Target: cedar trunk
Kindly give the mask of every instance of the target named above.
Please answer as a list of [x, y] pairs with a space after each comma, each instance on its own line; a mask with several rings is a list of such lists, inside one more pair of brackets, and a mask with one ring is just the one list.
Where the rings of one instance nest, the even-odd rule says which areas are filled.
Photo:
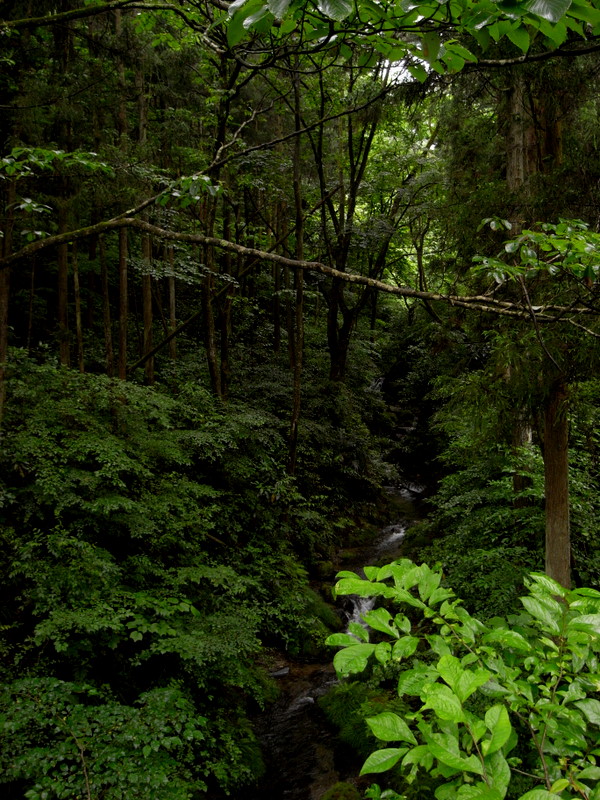
[[545, 408], [544, 451], [546, 528], [546, 550], [545, 565], [546, 573], [565, 587], [570, 588], [570, 530], [569, 507], [567, 390], [564, 381], [556, 381], [552, 386]]

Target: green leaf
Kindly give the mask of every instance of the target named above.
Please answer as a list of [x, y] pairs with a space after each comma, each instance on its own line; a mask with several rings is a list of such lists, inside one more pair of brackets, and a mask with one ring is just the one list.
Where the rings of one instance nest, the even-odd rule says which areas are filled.
[[571, 6], [571, 0], [532, 0], [526, 5], [527, 9], [530, 13], [548, 20], [551, 22], [558, 22], [564, 16]]
[[483, 669], [477, 669], [473, 671], [467, 670], [461, 677], [455, 691], [461, 702], [465, 702], [477, 689], [487, 683], [491, 676], [491, 673]]
[[267, 0], [267, 6], [273, 15], [278, 19], [283, 19], [291, 3], [291, 0]]
[[392, 712], [383, 712], [374, 717], [367, 718], [366, 721], [375, 736], [379, 739], [386, 742], [397, 741], [405, 741], [416, 745], [417, 741], [413, 734], [404, 720], [396, 714]]
[[379, 773], [384, 772], [392, 768], [407, 751], [407, 748], [386, 748], [381, 750], [377, 750], [368, 757], [362, 767], [360, 773], [362, 775], [369, 773]]
[[506, 35], [509, 40], [525, 53], [528, 51], [530, 44], [530, 39], [529, 34], [526, 28], [522, 26], [519, 26], [508, 31]]
[[529, 652], [532, 648], [531, 644], [518, 632], [502, 628], [497, 628], [484, 635], [481, 642], [488, 643], [499, 643], [506, 647], [524, 652]]
[[397, 691], [399, 696], [405, 695], [416, 696], [420, 695], [425, 685], [434, 681], [439, 676], [435, 669], [419, 663], [415, 668], [407, 670], [399, 676]]
[[391, 657], [391, 646], [390, 642], [385, 641], [377, 644], [374, 653], [375, 657], [379, 663], [384, 664], [388, 663]]
[[353, 9], [352, 3], [348, 0], [320, 0], [318, 4], [319, 10], [327, 16], [338, 21], [342, 21], [349, 16]]
[[464, 721], [464, 713], [459, 699], [449, 687], [445, 685], [437, 683], [425, 685], [421, 694], [421, 697], [425, 702], [422, 710], [429, 708], [433, 710], [440, 719], [457, 723]]
[[476, 756], [461, 757], [458, 746], [458, 742], [456, 738], [448, 734], [432, 734], [422, 731], [424, 737], [432, 754], [437, 760], [453, 769], [463, 772], [471, 772], [481, 775], [483, 774], [483, 768], [481, 763]]
[[600, 726], [600, 701], [590, 698], [578, 701], [573, 704], [580, 709], [591, 723], [597, 726]]
[[459, 659], [452, 655], [448, 654], [440, 658], [436, 666], [439, 673], [442, 678], [450, 687], [450, 688], [455, 690], [464, 671], [460, 663]]
[[580, 772], [577, 773], [576, 778], [578, 780], [582, 779], [595, 780], [600, 780], [600, 767], [596, 766], [590, 766], [585, 768]]
[[422, 83], [423, 83], [427, 80], [428, 74], [426, 70], [422, 66], [418, 65], [408, 65], [407, 68], [408, 72], [417, 80]]
[[370, 581], [352, 578], [343, 578], [335, 584], [334, 591], [336, 595], [344, 595], [353, 594], [364, 597], [377, 596], [383, 596], [390, 597], [394, 592], [394, 588], [383, 584], [370, 582]]
[[363, 616], [364, 621], [372, 628], [383, 633], [388, 633], [397, 639], [399, 636], [399, 631], [393, 624], [393, 619], [391, 614], [384, 608], [377, 608], [366, 613]]
[[369, 636], [367, 630], [360, 623], [356, 622], [350, 622], [348, 626], [349, 632], [355, 637], [365, 642], [369, 642]]
[[485, 769], [489, 782], [498, 790], [503, 798], [505, 797], [511, 777], [511, 771], [504, 756], [499, 750], [485, 757], [484, 761]]
[[350, 674], [362, 672], [366, 668], [369, 658], [373, 653], [375, 648], [375, 644], [356, 644], [340, 651], [335, 655], [333, 661], [337, 674], [341, 676], [346, 676]]
[[520, 598], [527, 611], [536, 619], [544, 624], [547, 630], [554, 634], [560, 634], [560, 629], [559, 620], [562, 614], [562, 610], [558, 602], [554, 601], [549, 598], [540, 598], [528, 596]]
[[487, 727], [492, 733], [491, 739], [482, 742], [482, 750], [485, 755], [489, 755], [501, 749], [510, 737], [512, 729], [507, 710], [504, 706], [499, 704], [491, 707], [485, 714], [485, 722]]
[[547, 591], [550, 595], [555, 596], [565, 597], [568, 591], [559, 583], [544, 573], [531, 573], [529, 577], [533, 582]]
[[422, 38], [422, 48], [423, 58], [431, 64], [437, 60], [441, 44], [441, 40], [439, 34], [431, 32], [432, 33], [426, 33]]
[[335, 646], [353, 646], [357, 644], [356, 638], [350, 634], [344, 633], [336, 633], [329, 635], [325, 641], [326, 645]]
[[569, 621], [567, 629], [583, 631], [594, 634], [600, 634], [600, 614], [590, 614], [588, 615], [581, 615]]
[[556, 800], [557, 795], [548, 791], [544, 789], [533, 789], [522, 795], [517, 800]]
[[416, 637], [410, 636], [405, 636], [394, 643], [392, 651], [392, 658], [399, 661], [403, 658], [407, 658], [413, 655], [417, 648], [420, 640]]

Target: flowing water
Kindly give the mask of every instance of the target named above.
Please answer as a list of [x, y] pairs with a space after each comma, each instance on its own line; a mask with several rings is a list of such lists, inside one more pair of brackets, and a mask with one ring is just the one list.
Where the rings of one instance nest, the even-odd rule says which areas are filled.
[[[266, 776], [255, 792], [245, 790], [243, 800], [319, 800], [327, 789], [336, 782], [356, 776], [359, 768], [350, 754], [338, 743], [317, 703], [318, 698], [325, 694], [337, 681], [332, 663], [315, 664], [299, 664], [291, 663], [274, 673], [281, 691], [281, 697], [258, 722], [257, 731], [263, 747], [267, 769]], [[362, 566], [385, 560], [389, 562], [400, 556], [402, 541], [410, 520], [416, 517], [414, 502], [421, 487], [412, 486], [408, 488], [389, 490], [397, 510], [398, 520], [384, 528], [374, 543], [356, 553], [356, 563], [345, 562], [344, 568], [360, 572]], [[371, 598], [344, 598], [343, 612], [348, 621], [361, 621], [361, 615], [374, 606]]]

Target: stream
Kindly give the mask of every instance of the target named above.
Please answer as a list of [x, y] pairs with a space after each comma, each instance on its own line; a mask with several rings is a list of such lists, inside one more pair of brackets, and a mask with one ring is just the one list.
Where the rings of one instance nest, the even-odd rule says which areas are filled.
[[[293, 662], [272, 674], [278, 682], [281, 693], [279, 700], [263, 715], [256, 728], [263, 749], [267, 771], [256, 790], [244, 790], [244, 800], [319, 800], [328, 788], [337, 782], [354, 778], [358, 771], [356, 759], [337, 739], [316, 701], [338, 681], [330, 659], [328, 663], [298, 664]], [[350, 562], [342, 550], [339, 554], [343, 561], [339, 568], [360, 572], [362, 567], [382, 560], [391, 561], [400, 556], [403, 538], [409, 523], [417, 518], [416, 502], [421, 487], [389, 489], [397, 515], [396, 521], [383, 528], [376, 540], [368, 546], [352, 550]], [[343, 598], [343, 611], [349, 621], [360, 621], [360, 616], [370, 609], [373, 603], [369, 598]]]

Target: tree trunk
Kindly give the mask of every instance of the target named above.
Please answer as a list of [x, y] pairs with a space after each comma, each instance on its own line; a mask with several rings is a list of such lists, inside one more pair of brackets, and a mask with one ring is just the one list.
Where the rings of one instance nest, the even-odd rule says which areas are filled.
[[77, 242], [72, 243], [72, 257], [73, 279], [75, 310], [76, 338], [77, 365], [80, 373], [85, 372], [84, 363], [84, 357], [83, 334], [81, 306], [81, 296], [78, 263]]
[[119, 352], [118, 377], [122, 380], [126, 380], [127, 376], [127, 338], [128, 316], [128, 292], [127, 247], [127, 232], [125, 228], [119, 229]]
[[[68, 313], [68, 243], [58, 245], [57, 265], [58, 269], [58, 294], [57, 298], [58, 314], [59, 358], [61, 366], [70, 367], [70, 351]], [[65, 203], [61, 202], [59, 206], [59, 216], [58, 227], [59, 233], [64, 233], [67, 229], [67, 212]]]
[[545, 545], [545, 565], [546, 573], [568, 589], [570, 585], [570, 533], [568, 467], [568, 400], [567, 389], [564, 381], [559, 379], [553, 382], [544, 410], [544, 465], [545, 487], [546, 536]]
[[[288, 471], [290, 475], [294, 475], [296, 471], [298, 439], [298, 431], [301, 408], [301, 400], [304, 336], [304, 275], [302, 269], [296, 269], [294, 275], [295, 300], [296, 304], [293, 337], [293, 396], [290, 426]], [[295, 208], [295, 258], [302, 261], [304, 257], [304, 220], [302, 202], [301, 163], [301, 140], [298, 134], [294, 141], [293, 164], [293, 181]], [[293, 78], [295, 125], [297, 132], [302, 125], [300, 83], [300, 76], [297, 71]]]
[[[168, 247], [168, 255], [171, 275], [170, 273], [168, 280], [169, 312], [169, 322], [170, 334], [177, 328], [176, 309], [176, 288], [174, 270], [174, 247]], [[177, 349], [175, 336], [169, 341], [169, 355], [172, 360], [176, 360], [177, 356]]]
[[[6, 267], [0, 271], [0, 425], [2, 422], [6, 396], [6, 371], [8, 355], [9, 311], [10, 289], [10, 267]], [[4, 236], [1, 241], [0, 250], [3, 256], [9, 255], [12, 250], [12, 246], [14, 219], [14, 206], [16, 194], [16, 181], [10, 181], [6, 195], [6, 205], [5, 209], [6, 221]]]
[[220, 367], [218, 361], [218, 354], [216, 340], [216, 335], [215, 322], [212, 301], [212, 296], [213, 278], [212, 274], [208, 274], [205, 278], [202, 285], [202, 304], [204, 316], [204, 333], [206, 352], [212, 392], [218, 398], [222, 398]]
[[233, 294], [234, 290], [232, 286], [229, 286], [219, 314], [220, 320], [220, 362], [221, 384], [221, 394], [223, 399], [227, 400], [231, 374], [230, 349], [231, 317]]
[[[142, 235], [142, 258], [147, 267], [147, 271], [142, 276], [143, 335], [143, 354], [144, 356], [152, 350], [153, 344], [153, 322], [152, 299], [152, 277], [149, 270], [151, 257], [151, 241], [149, 235]], [[151, 385], [154, 383], [154, 358], [151, 357], [146, 360], [144, 367], [146, 384]]]
[[106, 372], [109, 377], [113, 377], [114, 371], [114, 359], [112, 337], [112, 329], [109, 286], [104, 237], [102, 235], [99, 240], [99, 251], [102, 291], [103, 313], [104, 342], [105, 346], [105, 362]]

